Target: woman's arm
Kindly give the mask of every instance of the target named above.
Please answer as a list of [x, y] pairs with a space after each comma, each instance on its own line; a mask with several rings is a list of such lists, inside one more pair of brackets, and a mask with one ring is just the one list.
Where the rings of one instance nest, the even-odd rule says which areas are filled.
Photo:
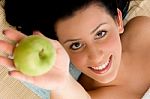
[[[9, 69], [9, 74], [10, 76], [22, 81], [25, 81], [40, 87], [48, 90], [52, 90], [52, 99], [90, 99], [89, 95], [87, 93], [81, 85], [70, 75], [69, 70], [69, 66], [70, 60], [68, 54], [58, 41], [53, 40], [49, 39], [49, 41], [53, 44], [56, 51], [56, 59], [55, 64], [54, 64], [52, 69], [46, 73], [42, 75], [38, 76], [29, 76], [25, 75], [19, 71], [17, 70], [16, 69], [13, 60], [6, 56], [0, 56], [0, 64], [4, 66]], [[13, 29], [8, 29], [3, 31], [4, 36], [9, 39], [17, 43], [13, 44], [11, 44], [8, 42], [1, 40], [0, 41], [0, 50], [7, 52], [9, 55], [13, 55], [13, 51], [18, 43], [27, 36], [18, 31], [17, 31]], [[40, 33], [38, 32], [37, 32], [33, 34], [44, 36]]]
[[53, 91], [55, 90], [52, 90], [51, 92], [51, 96], [50, 94], [51, 98], [49, 99], [91, 99], [90, 95], [89, 95], [81, 85], [70, 75], [70, 77], [68, 77], [68, 81], [64, 87], [62, 88], [64, 89], [58, 90]]

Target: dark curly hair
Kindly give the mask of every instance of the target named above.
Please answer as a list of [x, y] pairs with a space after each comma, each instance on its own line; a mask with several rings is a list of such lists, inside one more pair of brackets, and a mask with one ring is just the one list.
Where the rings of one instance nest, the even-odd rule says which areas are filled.
[[5, 0], [5, 4], [4, 7], [6, 16], [6, 20], [10, 25], [14, 26], [20, 31], [28, 35], [31, 35], [34, 30], [38, 30], [40, 31], [46, 36], [53, 39], [58, 39], [54, 30], [54, 26], [57, 20], [60, 19], [72, 16], [74, 12], [93, 3], [95, 3], [102, 7], [106, 8], [107, 12], [114, 18], [114, 16], [117, 16], [117, 8], [118, 8], [122, 11], [123, 15], [123, 19], [125, 17], [128, 11], [130, 0], [49, 0], [51, 1], [47, 0]]

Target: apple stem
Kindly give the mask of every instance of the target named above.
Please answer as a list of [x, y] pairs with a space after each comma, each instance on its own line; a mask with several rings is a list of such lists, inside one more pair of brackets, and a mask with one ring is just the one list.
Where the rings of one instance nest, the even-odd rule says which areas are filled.
[[43, 57], [44, 55], [44, 50], [43, 47], [39, 54], [40, 57]]

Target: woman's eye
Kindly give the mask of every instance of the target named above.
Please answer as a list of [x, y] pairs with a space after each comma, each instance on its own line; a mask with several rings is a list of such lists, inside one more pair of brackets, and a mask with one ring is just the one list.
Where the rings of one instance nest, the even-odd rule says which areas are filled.
[[77, 50], [81, 48], [82, 46], [82, 44], [78, 42], [71, 44], [70, 48], [73, 50]]
[[96, 39], [103, 38], [107, 33], [107, 31], [98, 31], [96, 34]]

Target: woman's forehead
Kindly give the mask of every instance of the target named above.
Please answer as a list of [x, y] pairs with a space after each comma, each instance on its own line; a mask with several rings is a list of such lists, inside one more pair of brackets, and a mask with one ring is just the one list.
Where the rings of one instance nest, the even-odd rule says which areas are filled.
[[[56, 25], [56, 30], [58, 38], [63, 37], [64, 39], [64, 35], [71, 37], [78, 35], [81, 33], [90, 33], [97, 27], [101, 24], [107, 24], [113, 21], [112, 17], [103, 9], [101, 9], [97, 7], [93, 6], [92, 6], [90, 7], [85, 10], [79, 11], [75, 13], [77, 14], [72, 17], [64, 20], [60, 20]], [[72, 36], [69, 36], [70, 35]]]

